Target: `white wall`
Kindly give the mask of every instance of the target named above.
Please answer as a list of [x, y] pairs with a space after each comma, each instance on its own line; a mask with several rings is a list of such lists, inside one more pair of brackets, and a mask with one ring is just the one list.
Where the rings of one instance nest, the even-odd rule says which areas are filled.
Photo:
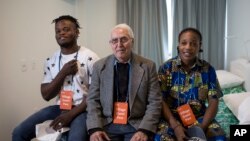
[[227, 59], [228, 63], [231, 61], [241, 57], [248, 58], [249, 61], [250, 59], [250, 20], [249, 16], [250, 10], [249, 5], [250, 7], [250, 1], [248, 0], [228, 0], [228, 33], [226, 41], [227, 41], [228, 46], [228, 50], [227, 55], [228, 55]]
[[77, 14], [80, 18], [80, 22], [83, 23], [82, 28], [83, 32], [80, 36], [80, 38], [83, 37], [84, 41], [81, 40], [80, 43], [85, 45], [95, 51], [100, 57], [104, 57], [108, 54], [112, 53], [108, 42], [110, 38], [110, 32], [112, 28], [116, 23], [116, 0], [79, 0], [79, 5], [77, 8]]
[[0, 49], [0, 97], [0, 141], [11, 141], [11, 133], [14, 127], [28, 116], [41, 108], [50, 104], [53, 104], [54, 100], [50, 102], [45, 102], [42, 98], [40, 92], [40, 84], [43, 74], [43, 63], [46, 58], [51, 55], [55, 50], [59, 48], [54, 37], [54, 24], [51, 24], [52, 20], [63, 14], [68, 14], [78, 18], [82, 27], [79, 40], [79, 44], [84, 45], [96, 52], [101, 57], [105, 56], [111, 52], [108, 43], [109, 33], [111, 29], [115, 24], [115, 0], [110, 0], [106, 1], [100, 0], [0, 0], [0, 32]]

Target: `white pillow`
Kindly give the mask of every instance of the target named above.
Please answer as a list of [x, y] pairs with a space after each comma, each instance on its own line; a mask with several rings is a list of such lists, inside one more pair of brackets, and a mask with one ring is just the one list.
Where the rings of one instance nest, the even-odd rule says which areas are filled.
[[250, 103], [250, 94], [240, 105], [238, 109], [238, 116], [237, 116], [240, 122], [239, 124], [250, 124], [250, 109], [249, 111]]
[[[243, 92], [241, 93], [237, 93], [224, 95], [223, 98], [224, 101], [227, 106], [237, 118], [240, 122], [242, 124], [248, 122], [249, 124], [250, 118], [250, 110], [246, 108], [249, 108], [250, 104], [250, 92]], [[249, 100], [245, 102], [246, 99], [249, 99]], [[248, 101], [249, 103], [247, 103]]]
[[225, 70], [216, 70], [217, 77], [221, 87], [223, 89], [237, 86], [242, 85], [244, 81], [245, 80], [236, 75], [232, 73]]

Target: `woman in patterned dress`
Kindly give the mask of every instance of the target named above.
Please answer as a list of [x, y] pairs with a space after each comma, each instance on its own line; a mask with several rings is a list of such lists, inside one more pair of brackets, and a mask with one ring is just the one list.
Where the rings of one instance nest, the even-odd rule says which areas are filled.
[[[201, 52], [202, 38], [200, 31], [194, 28], [185, 28], [179, 33], [178, 40], [179, 44], [177, 48], [178, 52], [178, 56], [168, 60], [160, 66], [158, 74], [160, 84], [163, 98], [163, 120], [159, 123], [158, 131], [156, 135], [155, 140], [176, 140], [181, 141], [189, 139], [189, 137], [186, 132], [189, 127], [196, 126], [200, 127], [204, 131], [207, 140], [226, 140], [225, 133], [215, 119], [216, 114], [218, 109], [219, 99], [222, 95], [222, 92], [218, 82], [215, 70], [209, 63], [203, 60], [198, 57], [199, 52]], [[194, 122], [192, 124], [185, 126], [182, 121], [177, 110], [181, 106], [185, 104], [188, 104], [191, 108], [195, 118]]]

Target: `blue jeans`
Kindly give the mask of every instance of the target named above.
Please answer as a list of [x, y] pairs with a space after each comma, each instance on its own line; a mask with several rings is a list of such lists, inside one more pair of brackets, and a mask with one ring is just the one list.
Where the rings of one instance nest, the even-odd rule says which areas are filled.
[[[32, 115], [25, 120], [14, 129], [12, 135], [12, 141], [29, 141], [35, 137], [35, 125], [43, 122], [47, 120], [52, 120], [54, 119], [61, 114], [61, 109], [60, 111], [59, 105], [54, 105], [52, 106], [51, 106], [44, 108], [37, 112]], [[86, 112], [80, 114], [72, 120], [71, 124], [70, 125], [70, 129], [67, 136], [68, 136], [68, 141], [84, 141], [88, 139], [88, 137], [86, 125]]]
[[113, 141], [130, 141], [130, 140], [136, 131], [136, 129], [134, 127], [129, 124], [124, 125], [116, 124], [110, 123], [112, 124], [109, 124], [104, 127], [104, 131], [108, 134], [109, 138]]

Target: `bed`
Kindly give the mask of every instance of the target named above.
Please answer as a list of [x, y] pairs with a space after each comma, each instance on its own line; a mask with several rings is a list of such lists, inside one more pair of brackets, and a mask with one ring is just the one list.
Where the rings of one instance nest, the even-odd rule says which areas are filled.
[[226, 135], [229, 139], [230, 133], [230, 125], [243, 124], [250, 124], [250, 111], [245, 108], [250, 106], [250, 62], [248, 62], [248, 60], [242, 58], [233, 61], [230, 63], [230, 67], [229, 71], [225, 70], [216, 70], [217, 75], [221, 88], [222, 88], [223, 96], [224, 97], [220, 98], [218, 112], [216, 116], [216, 119], [220, 124], [226, 133]]

